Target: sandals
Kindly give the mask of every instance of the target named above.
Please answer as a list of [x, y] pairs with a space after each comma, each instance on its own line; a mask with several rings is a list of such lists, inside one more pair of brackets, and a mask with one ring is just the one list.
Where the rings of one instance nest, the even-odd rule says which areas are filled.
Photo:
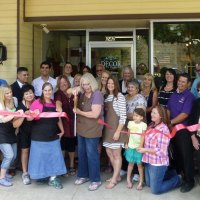
[[[117, 180], [117, 182], [121, 182], [122, 181], [121, 177], [118, 177]], [[111, 178], [107, 179], [106, 178], [106, 182], [110, 182], [111, 180]]]
[[139, 183], [136, 188], [138, 190], [142, 190], [143, 188], [143, 183]]
[[133, 183], [131, 182], [127, 182], [127, 187], [128, 189], [132, 189], [133, 187]]
[[118, 183], [112, 182], [111, 179], [107, 185], [106, 184], [106, 189], [110, 189], [114, 188], [117, 184]]
[[92, 182], [89, 186], [88, 190], [90, 191], [94, 191], [98, 189], [101, 185], [101, 182]]
[[77, 178], [74, 184], [76, 185], [80, 185], [89, 181], [89, 178]]
[[69, 169], [66, 175], [69, 176], [74, 176], [76, 173], [76, 169], [74, 168], [69, 168]]

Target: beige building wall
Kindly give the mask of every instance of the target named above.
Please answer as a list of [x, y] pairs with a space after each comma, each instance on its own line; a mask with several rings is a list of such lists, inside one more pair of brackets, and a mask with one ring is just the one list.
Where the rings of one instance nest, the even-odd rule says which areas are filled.
[[39, 76], [40, 74], [40, 64], [42, 61], [42, 33], [41, 29], [35, 26], [34, 27], [34, 35], [33, 48], [34, 54], [33, 71], [33, 78], [35, 78]]
[[[17, 0], [1, 0], [0, 24], [0, 40], [7, 48], [7, 60], [3, 62], [3, 65], [0, 65], [0, 78], [6, 80], [9, 84], [13, 83], [16, 79], [16, 73], [18, 65], [20, 66], [27, 67], [29, 71], [30, 76], [29, 81], [31, 83], [33, 77], [39, 74], [39, 65], [42, 59], [42, 30], [38, 28], [34, 27], [32, 23], [27, 23], [23, 21], [23, 11], [24, 7], [23, 0], [20, 0], [19, 15], [19, 31], [17, 29]], [[19, 32], [19, 50], [18, 55], [17, 54], [17, 40]], [[17, 56], [20, 59], [17, 61]], [[34, 39], [35, 36], [35, 41]], [[34, 60], [33, 58], [34, 55]]]
[[25, 17], [33, 17], [56, 16], [69, 16], [92, 15], [99, 15], [122, 14], [153, 14], [176, 13], [199, 13], [200, 4], [200, 0], [169, 0], [165, 1], [161, 0], [151, 0], [153, 1], [145, 0], [103, 0], [99, 1], [89, 0], [75, 0], [71, 1], [61, 0], [25, 0]]
[[2, 42], [7, 48], [7, 59], [8, 60], [4, 61], [3, 65], [0, 65], [0, 78], [2, 79], [6, 79], [8, 83], [12, 83], [16, 78], [17, 52], [17, 1], [15, 0], [1, 0], [1, 4], [0, 6], [1, 10], [0, 15], [0, 42]]
[[33, 62], [33, 26], [31, 23], [27, 23], [23, 22], [23, 0], [20, 0], [20, 16], [19, 33], [19, 66], [27, 67], [28, 68], [30, 77], [29, 78], [29, 82], [33, 81], [32, 80]]

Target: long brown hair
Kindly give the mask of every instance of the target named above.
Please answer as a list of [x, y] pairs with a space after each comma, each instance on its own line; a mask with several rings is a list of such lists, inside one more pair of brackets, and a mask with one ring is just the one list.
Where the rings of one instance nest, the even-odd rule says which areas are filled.
[[120, 90], [119, 83], [116, 78], [116, 77], [112, 75], [110, 76], [109, 77], [106, 84], [106, 95], [108, 96], [110, 93], [107, 86], [108, 82], [110, 79], [113, 80], [114, 84], [114, 89], [113, 93], [114, 97], [117, 97]]
[[167, 125], [171, 124], [170, 123], [169, 116], [168, 116], [166, 108], [160, 105], [155, 105], [157, 106], [153, 107], [157, 109], [159, 114], [161, 118], [161, 122], [162, 122]]
[[46, 86], [50, 86], [53, 92], [53, 87], [51, 83], [47, 82], [45, 82], [42, 87], [42, 94], [40, 98], [39, 97], [39, 102], [43, 105], [46, 103], [44, 97], [43, 91]]
[[71, 86], [71, 85], [67, 77], [67, 76], [64, 75], [60, 75], [57, 80], [57, 90], [60, 90], [60, 85], [61, 79], [63, 79], [67, 82], [68, 86], [68, 90]]

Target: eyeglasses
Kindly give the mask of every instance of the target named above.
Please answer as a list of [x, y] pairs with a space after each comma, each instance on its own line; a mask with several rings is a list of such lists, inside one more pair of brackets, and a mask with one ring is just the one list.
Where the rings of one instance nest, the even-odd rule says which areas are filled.
[[100, 72], [104, 70], [96, 70], [96, 72]]

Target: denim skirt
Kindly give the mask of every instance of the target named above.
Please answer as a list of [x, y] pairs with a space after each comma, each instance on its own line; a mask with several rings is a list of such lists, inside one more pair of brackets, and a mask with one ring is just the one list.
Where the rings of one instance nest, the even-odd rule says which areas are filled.
[[49, 141], [47, 142], [33, 141], [32, 139], [31, 143], [29, 160], [28, 169], [28, 173], [30, 174], [30, 178], [33, 179], [40, 179], [52, 176], [56, 176], [66, 174], [67, 170], [66, 171], [66, 167], [62, 153], [60, 144], [60, 140]]

